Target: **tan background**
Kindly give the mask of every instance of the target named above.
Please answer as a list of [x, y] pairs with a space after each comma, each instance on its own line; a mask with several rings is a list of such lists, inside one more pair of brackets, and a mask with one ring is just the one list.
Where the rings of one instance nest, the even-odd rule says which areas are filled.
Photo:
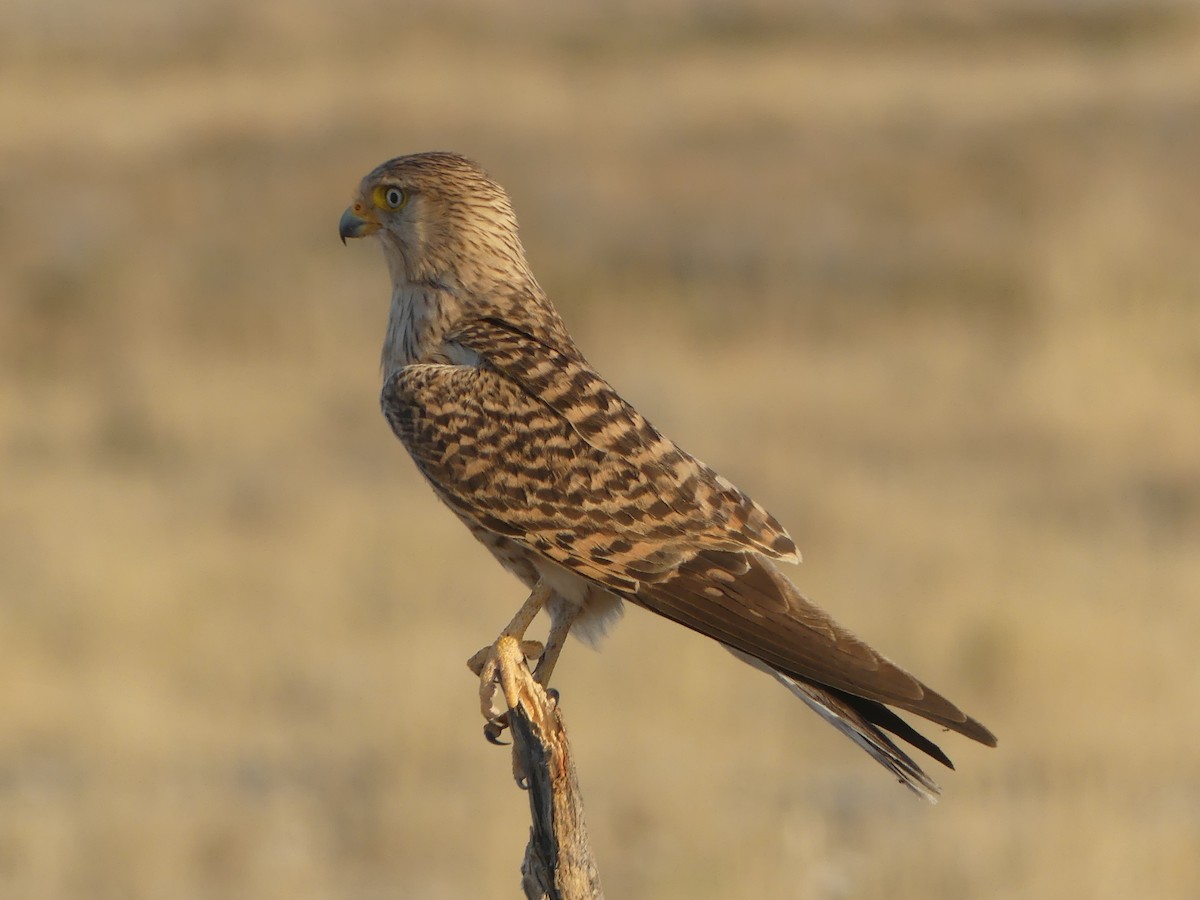
[[1194, 3], [943, 2], [612, 4], [588, 13], [550, 0], [529, 4], [7, 0], [0, 26], [0, 893], [13, 898], [439, 898], [513, 896], [528, 815], [503, 753], [484, 744], [466, 660], [520, 603], [521, 591], [435, 502], [378, 415], [376, 362], [388, 297], [378, 248], [337, 243], [336, 221], [360, 175], [390, 155], [453, 148], [479, 159], [513, 193], [534, 267], [592, 360], [662, 428], [763, 501], [791, 530], [806, 556], [798, 582], [846, 622], [985, 721], [1001, 738], [995, 752], [943, 734], [959, 772], [938, 774], [947, 796], [928, 808], [775, 685], [697, 637], [633, 610], [600, 655], [574, 643], [557, 671], [607, 890], [611, 898], [1200, 897], [1200, 93], [1200, 16]]

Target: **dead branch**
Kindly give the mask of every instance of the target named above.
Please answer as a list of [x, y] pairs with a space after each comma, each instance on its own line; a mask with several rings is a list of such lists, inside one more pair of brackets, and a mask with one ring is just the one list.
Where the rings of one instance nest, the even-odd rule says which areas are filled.
[[499, 676], [513, 738], [513, 766], [518, 785], [528, 790], [532, 820], [530, 837], [522, 865], [522, 886], [527, 898], [539, 900], [593, 900], [604, 897], [587, 831], [576, 773], [562, 719], [556, 703], [532, 677], [517, 640], [507, 636], [498, 643]]

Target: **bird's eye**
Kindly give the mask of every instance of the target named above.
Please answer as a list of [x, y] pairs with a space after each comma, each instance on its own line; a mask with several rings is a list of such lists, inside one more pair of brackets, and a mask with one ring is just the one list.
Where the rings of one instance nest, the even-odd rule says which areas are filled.
[[395, 186], [380, 186], [376, 188], [374, 198], [378, 206], [393, 210], [398, 209], [404, 206], [408, 198], [406, 192], [400, 188]]

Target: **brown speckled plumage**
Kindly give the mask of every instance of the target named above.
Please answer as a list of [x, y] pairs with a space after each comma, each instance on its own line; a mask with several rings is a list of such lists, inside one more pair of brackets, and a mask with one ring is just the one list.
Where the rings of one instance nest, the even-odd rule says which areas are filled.
[[382, 411], [437, 494], [505, 566], [531, 588], [541, 582], [551, 588], [551, 619], [595, 639], [626, 599], [715, 639], [746, 661], [772, 674], [912, 788], [932, 800], [939, 788], [884, 732], [898, 736], [949, 766], [946, 756], [887, 707], [893, 705], [992, 746], [996, 740], [986, 728], [851, 634], [800, 594], [772, 560], [798, 561], [794, 543], [779, 522], [747, 495], [663, 436], [588, 365], [528, 267], [508, 196], [479, 167], [454, 153], [427, 153], [390, 160], [368, 175], [341, 223], [342, 238], [378, 234], [384, 247], [394, 288], [383, 354]]

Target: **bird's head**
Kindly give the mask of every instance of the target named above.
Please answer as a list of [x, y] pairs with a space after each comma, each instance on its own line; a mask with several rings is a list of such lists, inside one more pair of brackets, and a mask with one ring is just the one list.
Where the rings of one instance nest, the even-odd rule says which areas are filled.
[[377, 167], [363, 179], [352, 204], [344, 211], [338, 227], [342, 240], [376, 235], [381, 241], [394, 283], [432, 283], [481, 291], [529, 274], [524, 252], [518, 237], [516, 219], [506, 192], [473, 162], [454, 153], [430, 152], [395, 158]]

